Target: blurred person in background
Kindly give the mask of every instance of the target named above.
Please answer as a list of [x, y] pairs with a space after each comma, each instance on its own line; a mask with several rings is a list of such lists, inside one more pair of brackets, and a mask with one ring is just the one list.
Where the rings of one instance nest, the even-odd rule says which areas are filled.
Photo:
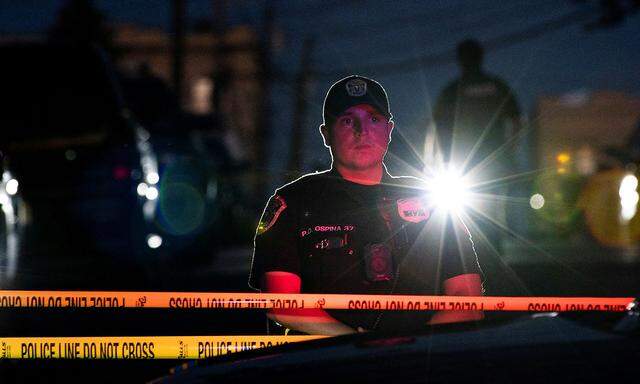
[[[505, 207], [500, 202], [500, 196], [507, 194], [504, 178], [515, 173], [512, 149], [516, 143], [515, 136], [520, 131], [520, 111], [517, 100], [509, 86], [500, 78], [485, 72], [483, 68], [484, 50], [479, 42], [470, 38], [457, 45], [457, 62], [461, 70], [461, 76], [448, 84], [440, 94], [435, 107], [433, 119], [436, 125], [437, 136], [443, 160], [464, 174], [469, 173], [476, 183], [483, 185], [476, 192], [495, 196], [487, 199], [479, 209], [484, 214], [501, 223], [506, 223]], [[484, 218], [479, 218], [484, 222], [483, 231], [489, 244], [484, 244], [500, 252], [501, 244], [501, 230]]]
[[[465, 295], [482, 295], [481, 270], [466, 226], [445, 212], [435, 209], [426, 195], [424, 181], [410, 177], [392, 177], [383, 162], [394, 125], [386, 92], [378, 82], [361, 76], [349, 76], [332, 85], [325, 98], [323, 110], [324, 123], [319, 127], [326, 147], [330, 149], [333, 161], [331, 169], [306, 175], [276, 190], [265, 208], [255, 236], [255, 246], [249, 283], [252, 288], [270, 293], [293, 293]], [[423, 329], [429, 324], [475, 320], [482, 319], [483, 313], [475, 311], [443, 312], [423, 311], [409, 312], [372, 310], [367, 311], [308, 309], [269, 310], [268, 318], [289, 329], [310, 334], [338, 335], [370, 330], [400, 330]]]

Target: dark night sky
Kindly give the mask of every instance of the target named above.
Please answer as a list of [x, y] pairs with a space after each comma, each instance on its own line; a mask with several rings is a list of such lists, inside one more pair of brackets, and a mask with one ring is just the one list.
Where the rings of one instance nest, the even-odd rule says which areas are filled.
[[[275, 52], [274, 62], [278, 70], [293, 74], [297, 71], [304, 37], [315, 37], [316, 43], [313, 58], [313, 68], [322, 74], [316, 77], [307, 115], [308, 125], [314, 134], [308, 135], [307, 148], [311, 155], [309, 164], [326, 161], [328, 157], [316, 132], [323, 96], [327, 87], [341, 76], [350, 74], [354, 68], [362, 68], [361, 74], [375, 77], [385, 86], [390, 96], [397, 127], [411, 137], [420, 131], [431, 104], [444, 85], [458, 74], [452, 59], [419, 68], [385, 70], [384, 64], [401, 62], [420, 57], [452, 53], [456, 43], [465, 37], [474, 37], [484, 42], [525, 30], [541, 23], [575, 11], [592, 9], [596, 18], [598, 1], [551, 1], [547, 0], [498, 2], [488, 0], [396, 1], [326, 1], [274, 1], [276, 29], [284, 35], [284, 47]], [[524, 111], [531, 111], [537, 96], [570, 92], [608, 89], [640, 94], [640, 11], [616, 27], [587, 32], [579, 21], [486, 53], [486, 70], [502, 77], [512, 86]], [[4, 0], [0, 17], [0, 31], [15, 33], [41, 32], [52, 22], [62, 1]], [[129, 1], [101, 1], [94, 2], [111, 21], [139, 23], [169, 28], [171, 2], [167, 0]], [[280, 136], [288, 136], [294, 100], [293, 85], [276, 82], [273, 87], [273, 124], [275, 141]], [[229, 1], [228, 21], [232, 24], [251, 23], [260, 26], [264, 1]], [[212, 15], [210, 0], [187, 0], [190, 21]], [[272, 166], [279, 168], [284, 164], [273, 158]]]

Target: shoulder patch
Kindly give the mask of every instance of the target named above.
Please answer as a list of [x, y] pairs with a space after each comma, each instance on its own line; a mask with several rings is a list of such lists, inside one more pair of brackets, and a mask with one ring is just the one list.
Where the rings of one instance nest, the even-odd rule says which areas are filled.
[[280, 195], [276, 195], [270, 199], [268, 204], [262, 216], [259, 224], [257, 230], [257, 235], [261, 235], [270, 229], [277, 221], [282, 212], [286, 209], [287, 205], [284, 198]]
[[430, 213], [422, 199], [416, 198], [409, 198], [405, 199], [397, 199], [397, 208], [399, 216], [404, 220], [410, 222], [414, 223], [418, 223], [426, 220], [430, 217]]

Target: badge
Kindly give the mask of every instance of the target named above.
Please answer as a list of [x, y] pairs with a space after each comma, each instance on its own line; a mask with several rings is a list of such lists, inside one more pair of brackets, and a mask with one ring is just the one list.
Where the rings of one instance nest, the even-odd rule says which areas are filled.
[[378, 243], [373, 244], [368, 244], [364, 249], [365, 272], [367, 280], [371, 282], [388, 281], [393, 279], [393, 259], [391, 250], [384, 244]]
[[257, 229], [257, 235], [261, 235], [271, 228], [277, 221], [281, 213], [285, 210], [287, 206], [285, 201], [283, 197], [278, 195], [274, 195], [270, 200], [263, 214]]
[[418, 223], [427, 220], [430, 216], [429, 210], [425, 207], [424, 203], [421, 199], [417, 198], [411, 198], [407, 199], [401, 199], [397, 200], [397, 207], [399, 216], [404, 220], [410, 222], [414, 223]]
[[348, 95], [352, 97], [360, 97], [366, 94], [367, 89], [367, 85], [365, 81], [361, 79], [353, 79], [349, 81], [345, 85]]

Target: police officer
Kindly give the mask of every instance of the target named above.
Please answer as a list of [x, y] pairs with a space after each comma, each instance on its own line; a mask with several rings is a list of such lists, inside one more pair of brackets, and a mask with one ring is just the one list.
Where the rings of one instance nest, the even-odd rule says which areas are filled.
[[[462, 75], [447, 85], [439, 96], [434, 111], [434, 115], [438, 136], [445, 159], [455, 165], [462, 172], [468, 174], [475, 184], [483, 186], [477, 192], [485, 195], [506, 196], [509, 191], [504, 183], [504, 178], [515, 174], [513, 149], [518, 142], [514, 140], [520, 128], [520, 110], [512, 90], [503, 80], [486, 72], [483, 67], [484, 50], [480, 43], [472, 38], [461, 42], [457, 47], [457, 59]], [[506, 207], [500, 198], [476, 200], [474, 208], [482, 213], [479, 218], [484, 236], [479, 249], [486, 249], [485, 255], [501, 251], [502, 234], [503, 230], [494, 225], [495, 222], [506, 224]]]
[[[484, 71], [483, 66], [484, 50], [480, 43], [472, 38], [461, 42], [457, 47], [457, 59], [461, 72], [461, 76], [448, 84], [439, 95], [434, 111], [434, 117], [441, 146], [445, 154], [445, 160], [460, 164], [467, 162], [469, 169], [496, 153], [520, 128], [520, 113], [518, 104], [510, 87], [501, 79]], [[493, 169], [504, 164], [496, 159], [489, 165]]]
[[[276, 190], [265, 208], [256, 233], [254, 253], [249, 283], [251, 287], [270, 293], [416, 294], [478, 295], [482, 293], [480, 271], [468, 232], [463, 224], [430, 204], [423, 181], [409, 177], [393, 177], [389, 175], [383, 162], [394, 125], [386, 92], [378, 82], [361, 76], [349, 76], [333, 84], [326, 95], [323, 108], [324, 123], [319, 127], [325, 144], [331, 151], [333, 162], [330, 170], [309, 174]], [[482, 318], [482, 312], [408, 312], [305, 309], [270, 310], [267, 317], [288, 328], [311, 334], [339, 335], [364, 330], [383, 330], [423, 328], [429, 323], [462, 321]]]

